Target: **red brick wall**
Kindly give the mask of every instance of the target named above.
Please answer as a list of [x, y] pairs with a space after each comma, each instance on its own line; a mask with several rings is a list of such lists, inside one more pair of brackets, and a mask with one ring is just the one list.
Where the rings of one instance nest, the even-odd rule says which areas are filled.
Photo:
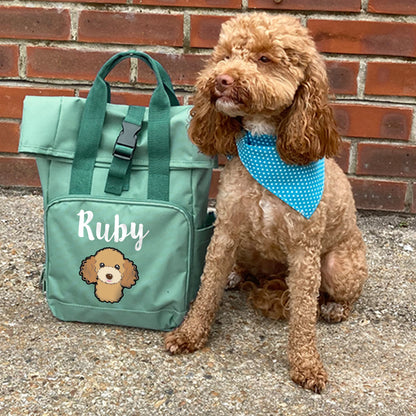
[[[35, 164], [31, 158], [17, 154], [22, 102], [25, 95], [85, 95], [97, 71], [107, 58], [118, 51], [136, 48], [150, 53], [164, 65], [170, 74], [181, 101], [188, 103], [197, 72], [203, 66], [203, 60], [215, 43], [221, 23], [233, 15], [246, 11], [263, 10], [294, 14], [309, 28], [326, 60], [332, 90], [336, 98], [334, 107], [339, 129], [344, 139], [344, 146], [338, 161], [350, 178], [359, 208], [416, 213], [416, 0], [156, 0], [12, 1], [7, 0], [0, 3], [0, 186], [39, 186]], [[150, 71], [135, 63], [124, 62], [110, 76], [114, 86], [113, 102], [147, 104], [154, 79]]]

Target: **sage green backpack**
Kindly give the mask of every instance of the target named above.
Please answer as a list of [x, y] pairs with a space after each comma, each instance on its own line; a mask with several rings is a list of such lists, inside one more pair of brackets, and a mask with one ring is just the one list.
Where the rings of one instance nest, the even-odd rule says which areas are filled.
[[[200, 153], [187, 136], [190, 106], [179, 106], [168, 76], [159, 63], [143, 52], [130, 51], [114, 55], [99, 71], [87, 99], [76, 97], [25, 97], [19, 151], [35, 155], [37, 162], [44, 197], [46, 262], [44, 274], [44, 285], [49, 306], [54, 315], [61, 320], [115, 324], [162, 330], [169, 330], [180, 324], [197, 292], [204, 263], [205, 254], [213, 229], [213, 216], [207, 214], [208, 194], [214, 161]], [[148, 108], [110, 104], [110, 87], [104, 79], [114, 66], [125, 58], [137, 57], [151, 67], [157, 78], [157, 84]]]

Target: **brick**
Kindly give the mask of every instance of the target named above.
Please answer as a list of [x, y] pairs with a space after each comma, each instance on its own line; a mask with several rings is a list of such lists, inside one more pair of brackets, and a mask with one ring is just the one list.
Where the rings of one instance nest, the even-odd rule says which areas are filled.
[[[108, 4], [106, 3], [115, 4], [126, 4], [127, 2], [127, 0], [78, 0], [75, 2], [80, 3], [87, 3]], [[74, 0], [49, 0], [49, 2], [56, 2], [60, 3], [65, 2], [74, 2]], [[34, 1], [38, 1], [42, 2], [45, 0], [32, 0]]]
[[160, 6], [183, 7], [197, 7], [206, 8], [241, 9], [241, 0], [134, 0], [134, 4], [149, 5]]
[[[52, 47], [27, 47], [27, 77], [35, 77], [59, 79], [82, 80], [94, 80], [97, 73], [101, 67], [113, 54], [108, 52], [88, 51], [84, 51], [73, 49], [64, 49]], [[130, 65], [127, 59], [115, 67], [107, 78], [110, 81], [114, 81], [129, 82], [130, 76]]]
[[15, 122], [9, 122], [5, 121], [0, 123], [0, 152], [11, 153], [17, 153], [18, 146], [19, 140], [19, 123]]
[[85, 42], [103, 42], [125, 44], [182, 46], [183, 42], [183, 15], [160, 14], [130, 13], [104, 11], [82, 11], [79, 18], [78, 40]]
[[[111, 102], [115, 104], [135, 105], [138, 106], [149, 106], [150, 100], [152, 95], [151, 93], [135, 92], [122, 92], [116, 91], [111, 94]], [[179, 100], [180, 105], [183, 105], [184, 99], [182, 96], [177, 96], [178, 102]]]
[[379, 138], [386, 139], [409, 140], [411, 129], [413, 113], [412, 109], [406, 108], [390, 107], [369, 105], [351, 104], [345, 104], [337, 103], [333, 105], [334, 113], [338, 128], [339, 133], [343, 136], [352, 137]]
[[[162, 53], [146, 52], [159, 62], [164, 68], [170, 77], [173, 85], [194, 85], [198, 73], [203, 67], [208, 57], [207, 55], [179, 54], [164, 54]], [[156, 85], [156, 78], [152, 70], [144, 63], [138, 60], [138, 71], [137, 82]]]
[[336, 94], [357, 95], [357, 80], [359, 69], [359, 62], [341, 61], [326, 61], [327, 70], [331, 93]]
[[229, 20], [232, 16], [219, 16], [197, 15], [193, 15], [191, 18], [190, 47], [210, 48], [214, 47], [217, 43], [221, 27], [221, 26], [225, 21]]
[[[149, 106], [150, 100], [152, 96], [152, 93], [146, 93], [142, 91], [138, 90], [137, 92], [123, 91], [111, 91], [111, 103], [114, 104], [130, 105], [141, 106]], [[89, 90], [81, 90], [78, 96], [86, 98], [88, 94]], [[183, 105], [184, 101], [184, 97], [176, 95], [180, 105]]]
[[0, 45], [0, 76], [9, 77], [19, 76], [18, 70], [19, 50], [18, 45]]
[[71, 35], [70, 30], [71, 24], [69, 10], [65, 9], [56, 9], [29, 7], [0, 7], [0, 37], [4, 38], [25, 39], [69, 40]]
[[74, 96], [74, 89], [62, 89], [22, 87], [16, 87], [0, 86], [0, 97], [2, 97], [0, 101], [0, 117], [7, 118], [21, 118], [22, 114], [23, 104], [24, 97], [28, 95], [37, 96]]
[[[145, 94], [141, 92], [116, 91], [115, 91], [111, 91], [111, 103], [116, 104], [130, 105], [143, 106], [148, 106], [151, 98], [151, 94]], [[86, 98], [88, 94], [89, 90], [84, 89], [79, 92], [79, 96]]]
[[30, 158], [22, 158], [0, 157], [0, 186], [18, 186], [41, 187], [36, 164], [34, 159]]
[[359, 143], [357, 147], [357, 164], [356, 171], [357, 175], [367, 175], [410, 178], [416, 177], [416, 146], [404, 145], [400, 146], [383, 144], [369, 143]]
[[396, 1], [388, 0], [369, 0], [368, 7], [368, 11], [372, 13], [398, 14], [407, 15], [416, 15], [416, 4], [414, 0], [394, 0]]
[[309, 19], [307, 26], [313, 36], [318, 48], [321, 52], [332, 53], [340, 53], [370, 55], [382, 55], [412, 57], [416, 57], [416, 24], [407, 23], [391, 22], [351, 21], [313, 19]]
[[403, 182], [391, 181], [379, 181], [350, 178], [350, 183], [351, 183], [357, 209], [377, 210], [401, 212], [405, 210], [405, 201], [407, 188], [407, 184]]
[[340, 1], [334, 0], [284, 0], [278, 4], [270, 0], [249, 0], [248, 4], [249, 8], [260, 9], [288, 10], [323, 11], [358, 12], [361, 10], [361, 0], [344, 0]]
[[[162, 65], [169, 75], [174, 85], [194, 85], [198, 72], [202, 70], [204, 64], [208, 57], [206, 55], [176, 54], [148, 53]], [[138, 74], [138, 82], [154, 84], [157, 81], [151, 69], [145, 65], [139, 65]]]
[[343, 141], [341, 145], [341, 147], [338, 154], [335, 158], [335, 160], [345, 173], [347, 173], [349, 169], [350, 155], [351, 143]]
[[368, 62], [367, 67], [367, 76], [366, 80], [365, 93], [371, 95], [388, 95], [407, 96], [416, 97], [416, 63], [400, 63], [378, 62]]
[[413, 184], [412, 187], [412, 192], [413, 196], [412, 200], [411, 213], [415, 214], [416, 212], [416, 184]]

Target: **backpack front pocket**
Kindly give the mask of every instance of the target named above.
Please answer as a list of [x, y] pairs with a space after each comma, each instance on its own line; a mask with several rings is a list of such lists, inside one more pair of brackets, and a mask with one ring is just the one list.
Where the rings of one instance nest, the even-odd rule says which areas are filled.
[[194, 249], [192, 217], [180, 207], [159, 201], [117, 201], [79, 197], [67, 197], [53, 202], [47, 207], [45, 220], [46, 228], [46, 247], [47, 255], [45, 280], [48, 302], [53, 314], [61, 320], [106, 323], [164, 330], [168, 330], [180, 324], [187, 311], [190, 300], [190, 287], [194, 288], [196, 283], [190, 282]]

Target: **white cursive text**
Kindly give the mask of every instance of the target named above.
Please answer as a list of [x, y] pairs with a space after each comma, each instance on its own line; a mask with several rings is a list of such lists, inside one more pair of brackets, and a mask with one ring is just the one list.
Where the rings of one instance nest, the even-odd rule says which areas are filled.
[[132, 239], [137, 240], [135, 244], [135, 250], [140, 251], [141, 250], [144, 238], [149, 234], [149, 230], [145, 232], [143, 224], [137, 224], [133, 222], [129, 225], [121, 223], [117, 213], [114, 217], [114, 223], [111, 224], [96, 222], [95, 227], [91, 223], [93, 219], [94, 215], [92, 211], [88, 211], [80, 210], [77, 216], [79, 216], [78, 236], [84, 239], [85, 233], [90, 241], [94, 241], [96, 239], [100, 240], [119, 242], [124, 241], [127, 237], [131, 237]]

